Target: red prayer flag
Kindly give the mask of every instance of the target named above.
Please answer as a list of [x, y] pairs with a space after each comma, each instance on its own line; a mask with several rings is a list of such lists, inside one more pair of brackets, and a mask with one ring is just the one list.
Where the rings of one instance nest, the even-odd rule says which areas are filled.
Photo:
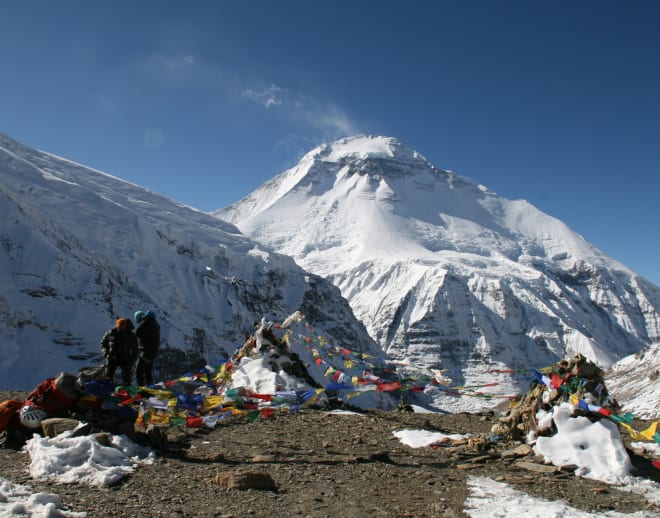
[[557, 373], [553, 372], [551, 375], [551, 383], [552, 388], [558, 388], [562, 385], [564, 381], [562, 377], [557, 374]]
[[264, 408], [261, 410], [261, 414], [264, 419], [268, 419], [275, 411], [275, 409], [273, 408]]
[[377, 390], [380, 391], [393, 391], [402, 388], [402, 386], [400, 382], [390, 382], [388, 383], [382, 383], [377, 385]]
[[192, 428], [201, 427], [203, 423], [202, 422], [202, 417], [186, 417], [186, 426]]

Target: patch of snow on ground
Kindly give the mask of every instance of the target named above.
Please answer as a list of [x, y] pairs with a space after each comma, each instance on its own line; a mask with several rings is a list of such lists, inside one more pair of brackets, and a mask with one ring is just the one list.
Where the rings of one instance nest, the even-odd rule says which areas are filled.
[[422, 430], [406, 430], [396, 431], [392, 434], [399, 439], [401, 443], [413, 448], [427, 447], [447, 439], [456, 440], [470, 437], [469, 435], [455, 434], [446, 434], [438, 432], [433, 432]]
[[365, 415], [358, 412], [344, 410], [336, 409], [326, 412], [327, 414], [340, 415], [356, 415], [362, 417]]
[[142, 462], [155, 462], [155, 453], [151, 449], [137, 445], [125, 436], [111, 436], [110, 445], [104, 446], [91, 436], [71, 437], [66, 432], [52, 438], [35, 435], [26, 444], [24, 448], [30, 454], [31, 462], [29, 469], [32, 477], [39, 480], [51, 480], [62, 483], [80, 483], [93, 486], [106, 487], [112, 485], [131, 472]]
[[71, 512], [60, 508], [61, 504], [59, 496], [49, 493], [31, 493], [27, 487], [13, 483], [1, 477], [0, 478], [0, 517], [23, 516], [34, 516], [50, 518], [82, 518], [87, 516], [86, 513]]
[[632, 448], [642, 450], [647, 453], [657, 458], [660, 458], [660, 444], [656, 443], [642, 442], [632, 442], [631, 444]]
[[468, 484], [470, 495], [465, 503], [465, 511], [471, 518], [509, 518], [513, 516], [525, 516], [531, 518], [594, 518], [598, 517], [617, 518], [650, 518], [654, 515], [642, 511], [631, 514], [626, 514], [615, 512], [600, 512], [596, 514], [578, 510], [570, 506], [565, 501], [553, 501], [534, 497], [515, 489], [504, 483], [497, 482], [485, 477], [469, 477]]

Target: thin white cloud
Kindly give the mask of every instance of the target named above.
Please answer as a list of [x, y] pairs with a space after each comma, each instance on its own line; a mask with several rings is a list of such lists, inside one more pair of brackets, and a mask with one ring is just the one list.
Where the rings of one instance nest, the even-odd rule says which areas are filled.
[[296, 94], [271, 82], [270, 86], [260, 89], [250, 88], [243, 90], [242, 97], [255, 102], [267, 108], [279, 107], [276, 114], [291, 123], [296, 125], [306, 132], [311, 131], [318, 133], [321, 138], [325, 140], [354, 135], [359, 132], [356, 123], [337, 105], [329, 101], [319, 100], [307, 95]]
[[199, 56], [184, 52], [176, 54], [154, 54], [142, 60], [138, 65], [142, 73], [149, 75], [161, 85], [184, 86], [195, 88], [202, 88], [226, 100], [233, 99], [253, 102], [264, 108], [268, 116], [278, 118], [289, 126], [289, 130], [300, 135], [299, 140], [321, 142], [359, 134], [358, 125], [343, 109], [333, 102], [310, 95], [292, 91], [273, 82], [261, 82], [252, 78], [249, 86], [242, 72], [225, 68], [221, 64], [210, 62]]
[[171, 80], [183, 81], [200, 78], [198, 77], [204, 74], [204, 65], [197, 60], [193, 55], [187, 54], [166, 55], [162, 54], [155, 54], [148, 57], [143, 61], [137, 64], [141, 69], [154, 76]]
[[246, 89], [242, 95], [245, 98], [250, 99], [268, 108], [274, 106], [282, 105], [283, 101], [281, 96], [283, 92], [282, 89], [274, 84], [272, 84], [267, 88], [259, 91], [252, 89]]
[[310, 125], [332, 136], [339, 137], [350, 136], [359, 132], [356, 125], [347, 114], [334, 104], [329, 103], [322, 103], [312, 107], [302, 107], [304, 116]]

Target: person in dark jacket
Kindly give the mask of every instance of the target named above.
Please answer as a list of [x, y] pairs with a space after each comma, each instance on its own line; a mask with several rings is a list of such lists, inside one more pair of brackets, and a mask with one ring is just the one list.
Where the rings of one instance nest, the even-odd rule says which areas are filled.
[[101, 350], [106, 359], [106, 376], [112, 381], [117, 368], [121, 368], [122, 374], [122, 383], [125, 385], [131, 385], [133, 368], [138, 355], [138, 343], [136, 335], [133, 331], [134, 327], [131, 321], [125, 317], [117, 319], [115, 327], [105, 333], [101, 341]]
[[134, 317], [138, 325], [136, 332], [138, 340], [138, 350], [139, 354], [136, 372], [137, 382], [138, 386], [147, 386], [153, 384], [153, 365], [159, 350], [160, 342], [160, 327], [153, 312], [149, 310], [145, 312], [141, 311], [136, 311]]

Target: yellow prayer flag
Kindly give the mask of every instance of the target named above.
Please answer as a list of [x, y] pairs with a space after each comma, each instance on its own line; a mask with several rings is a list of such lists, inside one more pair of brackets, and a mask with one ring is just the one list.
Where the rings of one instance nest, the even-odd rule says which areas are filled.
[[639, 440], [643, 438], [643, 436], [638, 432], [633, 429], [629, 424], [620, 422], [619, 424], [625, 428], [629, 433], [630, 437], [634, 440]]
[[649, 441], [654, 441], [654, 436], [656, 433], [657, 426], [660, 421], [655, 421], [645, 430], [639, 433], [644, 438]]
[[149, 413], [149, 414], [149, 422], [153, 424], [168, 424], [171, 417], [167, 414]]
[[208, 410], [222, 405], [224, 398], [223, 396], [208, 396], [204, 399], [203, 406], [203, 410], [208, 412]]

